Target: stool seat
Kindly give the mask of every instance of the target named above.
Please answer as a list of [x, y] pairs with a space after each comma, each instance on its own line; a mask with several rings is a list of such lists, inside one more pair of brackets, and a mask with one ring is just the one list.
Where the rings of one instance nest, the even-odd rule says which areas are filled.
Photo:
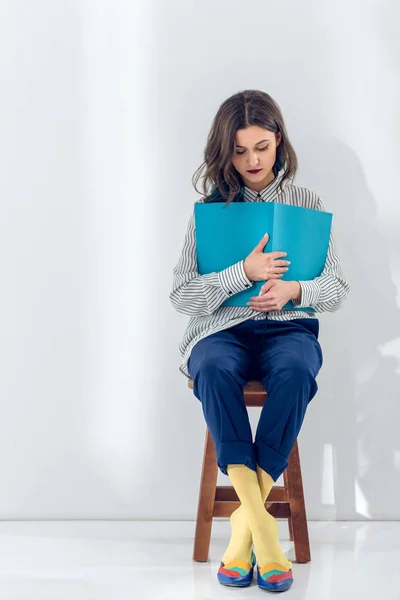
[[[218, 467], [215, 450], [215, 446], [207, 427], [206, 432], [198, 505], [193, 555], [193, 560], [201, 562], [208, 562], [212, 523], [214, 517], [229, 517], [241, 504], [233, 486], [217, 486]], [[298, 445], [296, 440], [289, 456], [287, 469], [283, 472], [284, 486], [273, 485], [265, 505], [266, 510], [276, 518], [283, 518], [288, 520], [290, 538], [294, 543], [296, 562], [301, 563], [309, 562], [311, 558], [305, 505]], [[266, 391], [262, 382], [251, 380], [243, 387], [244, 399], [246, 407], [262, 407], [267, 399]], [[193, 379], [188, 379], [188, 387], [193, 390]]]
[[[244, 387], [244, 392], [246, 396], [246, 406], [256, 406], [261, 407], [264, 405], [266, 398], [266, 393], [264, 385], [259, 381], [254, 380], [250, 380]], [[193, 380], [189, 379], [188, 383], [188, 387], [193, 390]]]

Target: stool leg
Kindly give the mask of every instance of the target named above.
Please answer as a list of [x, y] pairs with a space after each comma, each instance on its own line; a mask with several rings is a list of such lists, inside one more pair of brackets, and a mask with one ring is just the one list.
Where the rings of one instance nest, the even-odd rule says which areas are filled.
[[289, 537], [290, 541], [293, 541], [294, 539], [293, 534], [293, 530], [292, 519], [291, 516], [288, 520]]
[[206, 433], [204, 453], [198, 505], [196, 527], [194, 543], [193, 558], [194, 561], [207, 562], [208, 558], [215, 499], [218, 469], [214, 443], [208, 429]]
[[[288, 523], [289, 537], [290, 541], [293, 541], [293, 531], [292, 518], [290, 515], [288, 518]], [[287, 470], [285, 470], [283, 474], [284, 480], [284, 487], [286, 491], [287, 497], [288, 495], [288, 479]]]
[[291, 515], [291, 525], [289, 525], [289, 530], [291, 527], [293, 538], [296, 558], [296, 562], [301, 563], [305, 563], [311, 560], [307, 521], [302, 480], [300, 460], [297, 440], [296, 440], [288, 460], [287, 474], [286, 479], [288, 487], [288, 492]]

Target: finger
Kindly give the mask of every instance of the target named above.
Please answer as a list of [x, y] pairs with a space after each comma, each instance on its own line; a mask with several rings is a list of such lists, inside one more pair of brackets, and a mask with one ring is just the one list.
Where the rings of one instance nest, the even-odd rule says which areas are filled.
[[256, 252], [258, 252], [256, 251], [262, 252], [267, 244], [268, 244], [269, 239], [269, 235], [270, 234], [266, 233], [254, 249], [253, 251]]
[[274, 280], [270, 280], [266, 282], [261, 288], [259, 296], [263, 295], [269, 292], [275, 285], [275, 281]]
[[266, 309], [270, 310], [275, 309], [273, 310], [278, 310], [278, 306], [275, 301], [271, 301], [271, 300], [267, 302], [249, 302], [248, 304], [251, 309], [254, 310], [261, 312], [266, 310]]
[[257, 296], [250, 297], [250, 301], [257, 302], [257, 303], [269, 301], [276, 302], [276, 295], [273, 289], [273, 286], [266, 288], [265, 287], [265, 291]]
[[253, 297], [251, 297], [248, 303], [251, 304], [258, 306], [263, 306], [267, 303], [270, 303], [275, 304], [276, 302], [276, 298], [271, 298], [268, 294], [268, 292], [265, 294]]
[[273, 263], [275, 267], [276, 266], [281, 267], [286, 267], [290, 265], [291, 263], [291, 262], [286, 260], [282, 260], [274, 259]]
[[259, 301], [260, 297], [261, 296], [253, 296], [253, 298], [252, 296], [248, 302], [248, 304], [253, 303], [257, 303]]
[[251, 307], [251, 310], [255, 310], [257, 312], [261, 312], [263, 311], [263, 307], [258, 304], [256, 304], [252, 302], [248, 302], [247, 304], [250, 309]]
[[250, 305], [249, 308], [254, 311], [259, 313], [268, 312], [274, 310], [278, 310], [278, 307], [274, 305], [272, 306], [260, 306]]
[[287, 253], [285, 252], [275, 251], [270, 253], [269, 252], [270, 257], [274, 259], [277, 258], [281, 258], [287, 256]]
[[[277, 300], [274, 293], [270, 290], [261, 296], [257, 296], [253, 301], [259, 304], [262, 304], [268, 302], [276, 303]], [[249, 300], [252, 301], [251, 299]]]
[[264, 297], [259, 295], [259, 296], [254, 297], [250, 298], [248, 304], [253, 304], [259, 306], [261, 306], [264, 300]]

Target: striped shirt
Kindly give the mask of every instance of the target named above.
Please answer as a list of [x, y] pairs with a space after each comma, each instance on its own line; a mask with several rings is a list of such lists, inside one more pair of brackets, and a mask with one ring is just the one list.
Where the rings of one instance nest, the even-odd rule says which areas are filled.
[[[253, 282], [248, 279], [245, 273], [243, 260], [219, 272], [200, 275], [198, 271], [196, 247], [195, 220], [193, 211], [189, 220], [181, 254], [173, 272], [173, 282], [170, 299], [177, 311], [190, 316], [182, 341], [179, 345], [182, 361], [179, 370], [189, 378], [187, 363], [192, 349], [199, 340], [214, 333], [231, 327], [250, 319], [261, 320], [269, 319], [281, 321], [302, 318], [315, 318], [317, 313], [327, 311], [332, 312], [337, 310], [350, 291], [350, 286], [343, 274], [338, 253], [335, 246], [333, 227], [331, 231], [327, 256], [324, 268], [320, 276], [308, 281], [299, 281], [301, 289], [301, 299], [292, 303], [299, 307], [310, 307], [310, 311], [287, 310], [264, 312], [258, 312], [247, 306], [220, 306], [227, 298], [252, 286]], [[244, 202], [276, 202], [324, 211], [324, 207], [320, 198], [312, 191], [285, 181], [281, 190], [279, 185], [282, 175], [282, 171], [270, 184], [259, 193], [245, 186], [242, 188]], [[197, 202], [204, 202], [203, 198]]]

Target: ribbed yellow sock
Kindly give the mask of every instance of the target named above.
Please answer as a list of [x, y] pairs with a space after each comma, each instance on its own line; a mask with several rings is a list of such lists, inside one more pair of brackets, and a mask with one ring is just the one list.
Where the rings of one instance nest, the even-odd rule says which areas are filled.
[[[247, 523], [246, 515], [242, 503], [232, 514], [230, 518], [231, 530], [231, 537], [227, 548], [222, 558], [222, 562], [226, 564], [234, 560], [241, 560], [250, 564], [253, 541], [251, 531]], [[275, 481], [257, 464], [257, 474], [261, 496], [264, 504]]]
[[277, 563], [287, 570], [291, 568], [292, 564], [286, 557], [279, 544], [278, 537], [278, 522], [266, 511], [264, 506], [265, 500], [262, 496], [258, 476], [268, 489], [270, 476], [268, 474], [258, 473], [244, 465], [234, 465], [228, 465], [227, 471], [233, 485], [241, 502], [248, 527], [251, 533], [258, 564], [261, 567], [271, 563]]
[[230, 540], [227, 548], [222, 558], [222, 562], [226, 564], [234, 560], [241, 560], [247, 563], [251, 563], [252, 544], [253, 544], [251, 531], [248, 526], [245, 513], [242, 505], [232, 513], [230, 518], [231, 532]]

